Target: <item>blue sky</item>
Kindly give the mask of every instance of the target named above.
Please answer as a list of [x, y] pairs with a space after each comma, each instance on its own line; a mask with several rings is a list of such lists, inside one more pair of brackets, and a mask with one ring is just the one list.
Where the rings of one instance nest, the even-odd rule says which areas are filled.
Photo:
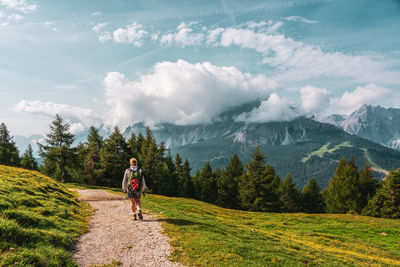
[[45, 133], [52, 118], [58, 112], [72, 123], [72, 129], [76, 133], [93, 124], [124, 127], [138, 121], [144, 121], [150, 125], [162, 121], [180, 124], [207, 123], [228, 108], [259, 98], [263, 100], [262, 105], [248, 113], [239, 115], [237, 120], [260, 122], [278, 120], [289, 120], [297, 116], [310, 113], [323, 114], [337, 113], [348, 114], [363, 104], [382, 105], [388, 107], [397, 107], [400, 99], [400, 1], [389, 0], [381, 1], [312, 0], [292, 1], [286, 0], [256, 1], [59, 1], [0, 0], [0, 121], [6, 123], [12, 134], [28, 135]]

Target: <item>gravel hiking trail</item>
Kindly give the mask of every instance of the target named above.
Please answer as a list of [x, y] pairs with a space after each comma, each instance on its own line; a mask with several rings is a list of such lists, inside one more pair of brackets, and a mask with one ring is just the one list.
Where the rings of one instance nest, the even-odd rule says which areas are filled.
[[103, 190], [86, 190], [76, 189], [80, 196], [79, 200], [88, 202], [96, 211], [90, 221], [89, 231], [79, 238], [73, 252], [73, 258], [78, 262], [79, 266], [92, 266], [110, 264], [117, 261], [122, 266], [182, 266], [169, 260], [170, 250], [168, 238], [161, 234], [161, 225], [159, 219], [147, 213], [143, 214], [144, 219], [135, 221], [133, 220], [129, 205], [129, 201], [122, 196], [110, 193]]

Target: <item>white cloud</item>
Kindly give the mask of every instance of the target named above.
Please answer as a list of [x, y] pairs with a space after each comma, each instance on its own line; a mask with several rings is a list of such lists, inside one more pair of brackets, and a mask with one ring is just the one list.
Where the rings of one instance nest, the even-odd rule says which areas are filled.
[[162, 35], [160, 39], [161, 44], [172, 44], [170, 43], [175, 42], [181, 47], [197, 45], [201, 45], [204, 40], [204, 34], [200, 32], [198, 33], [194, 33], [192, 26], [198, 24], [194, 22], [187, 24], [183, 22], [181, 24], [177, 26], [177, 31], [173, 33], [170, 33]]
[[106, 22], [102, 22], [104, 23], [99, 23], [92, 27], [92, 30], [97, 33], [99, 33], [104, 27], [108, 25], [108, 23]]
[[7, 19], [17, 21], [23, 20], [21, 19], [25, 18], [21, 15], [13, 13], [14, 14], [12, 14], [8, 16], [7, 15]]
[[307, 86], [300, 89], [301, 97], [301, 107], [306, 113], [311, 112], [318, 112], [324, 109], [328, 106], [329, 106], [329, 101], [331, 96], [331, 92], [328, 91], [324, 88], [318, 88], [311, 86]]
[[118, 125], [122, 127], [141, 121], [151, 124], [158, 122], [167, 122], [179, 124], [207, 123], [230, 107], [242, 104], [263, 96], [268, 95], [270, 91], [276, 88], [276, 84], [262, 75], [252, 75], [248, 73], [243, 73], [234, 67], [219, 67], [207, 62], [192, 64], [181, 59], [176, 62], [161, 62], [154, 65], [151, 74], [141, 75], [137, 80], [131, 81], [122, 74], [117, 72], [108, 73], [104, 80], [105, 90], [105, 97], [109, 111], [106, 124], [113, 126]]
[[56, 113], [66, 118], [76, 122], [80, 122], [87, 127], [91, 125], [98, 126], [102, 121], [99, 115], [90, 109], [83, 108], [64, 104], [60, 104], [49, 102], [43, 102], [38, 100], [30, 101], [23, 100], [15, 105], [14, 109], [19, 112], [26, 112], [28, 113], [45, 115], [50, 117], [54, 117]]
[[315, 20], [310, 20], [300, 16], [289, 16], [284, 18], [288, 21], [299, 22], [301, 22], [309, 24], [314, 24], [319, 22]]
[[142, 46], [144, 37], [149, 33], [144, 29], [143, 25], [142, 25], [135, 22], [130, 25], [127, 25], [126, 28], [119, 28], [113, 32], [113, 40], [118, 43], [128, 43], [138, 47]]
[[79, 123], [70, 123], [70, 131], [72, 134], [76, 134], [80, 132], [83, 132], [85, 130], [85, 126], [81, 123], [77, 122]]
[[388, 101], [388, 100], [394, 104], [400, 100], [400, 95], [399, 93], [384, 87], [379, 86], [374, 84], [369, 84], [363, 87], [358, 87], [352, 92], [347, 91], [339, 98], [332, 98], [330, 102], [330, 106], [329, 113], [349, 114], [360, 107], [365, 104], [377, 105], [384, 101]]
[[274, 77], [280, 81], [301, 81], [323, 76], [332, 77], [347, 77], [352, 78], [357, 82], [369, 83], [378, 82], [392, 84], [400, 82], [399, 75], [393, 72], [386, 71], [387, 63], [381, 60], [377, 60], [365, 55], [352, 55], [339, 52], [324, 52], [320, 47], [306, 44], [296, 41], [281, 34], [269, 34], [264, 32], [260, 32], [245, 28], [226, 28], [222, 34], [220, 44], [225, 47], [235, 45], [244, 48], [253, 49], [258, 52], [263, 56], [262, 62], [271, 66], [281, 71]]
[[34, 11], [37, 9], [37, 5], [32, 3], [32, 2], [24, 0], [0, 0], [0, 5], [12, 10], [19, 11], [25, 13], [29, 13]]
[[112, 36], [110, 32], [105, 32], [99, 35], [98, 36], [99, 41], [102, 43], [106, 42], [110, 40], [112, 40]]
[[258, 123], [276, 121], [289, 121], [294, 119], [300, 115], [296, 109], [295, 104], [291, 102], [285, 98], [280, 98], [278, 94], [272, 93], [267, 100], [261, 102], [260, 106], [247, 113], [243, 113], [239, 115], [236, 119], [238, 121], [254, 122]]

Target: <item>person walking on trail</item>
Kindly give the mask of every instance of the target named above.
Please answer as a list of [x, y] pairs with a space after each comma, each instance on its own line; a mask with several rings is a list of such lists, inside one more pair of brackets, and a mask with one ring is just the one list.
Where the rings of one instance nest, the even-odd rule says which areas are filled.
[[[141, 197], [141, 193], [145, 194], [146, 186], [144, 175], [142, 171], [138, 166], [138, 161], [134, 158], [130, 158], [130, 168], [126, 169], [123, 179], [122, 186], [122, 191], [126, 193], [130, 201], [130, 206], [133, 213], [133, 219], [137, 221], [137, 214], [141, 221], [143, 218], [141, 207], [141, 203], [140, 199]], [[136, 205], [138, 212], [136, 214]]]

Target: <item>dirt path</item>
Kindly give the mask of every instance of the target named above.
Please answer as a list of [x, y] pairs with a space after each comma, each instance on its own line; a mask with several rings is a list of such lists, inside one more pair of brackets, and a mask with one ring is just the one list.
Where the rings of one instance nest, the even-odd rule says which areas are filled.
[[113, 261], [118, 261], [122, 263], [122, 266], [179, 266], [178, 264], [170, 262], [167, 257], [170, 255], [170, 247], [167, 238], [160, 233], [161, 229], [160, 222], [154, 217], [149, 214], [144, 214], [144, 220], [135, 222], [132, 218], [128, 200], [126, 200], [121, 196], [115, 195], [102, 190], [76, 190], [80, 195], [80, 199], [89, 203], [96, 211], [91, 219], [89, 231], [80, 238], [78, 243], [75, 248], [73, 257], [78, 262], [79, 266], [87, 266], [109, 264]]

